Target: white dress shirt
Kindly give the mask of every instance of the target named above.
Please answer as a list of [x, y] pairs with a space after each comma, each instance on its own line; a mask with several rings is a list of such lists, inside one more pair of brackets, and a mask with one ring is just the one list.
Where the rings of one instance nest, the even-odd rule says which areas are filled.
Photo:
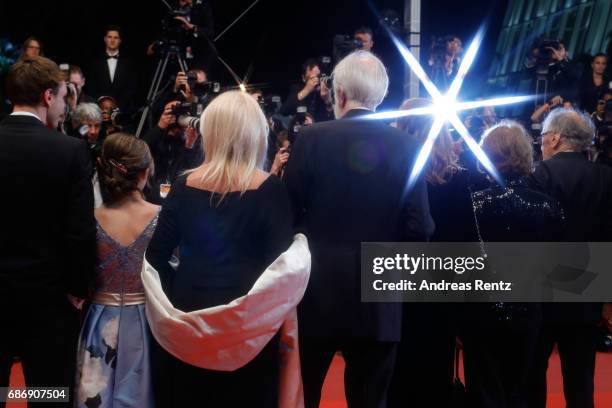
[[[111, 83], [114, 82], [114, 79], [118, 61], [118, 58], [107, 58], [107, 62], [110, 74], [110, 77]], [[118, 56], [119, 52], [117, 51], [113, 53], [109, 52], [107, 52], [108, 57], [109, 56]]]

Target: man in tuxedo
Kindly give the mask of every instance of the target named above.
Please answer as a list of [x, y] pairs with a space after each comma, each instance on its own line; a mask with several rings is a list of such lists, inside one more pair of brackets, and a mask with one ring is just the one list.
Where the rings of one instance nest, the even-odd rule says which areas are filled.
[[358, 51], [349, 55], [336, 66], [333, 76], [334, 114], [340, 120], [318, 123], [303, 129], [292, 150], [285, 176], [294, 209], [297, 226], [308, 236], [312, 259], [312, 270], [308, 289], [299, 308], [300, 351], [306, 407], [318, 407], [324, 378], [336, 351], [341, 350], [346, 363], [345, 390], [349, 407], [385, 407], [388, 388], [394, 367], [397, 345], [400, 338], [402, 315], [402, 303], [361, 303], [360, 278], [360, 242], [403, 241], [423, 241], [433, 232], [425, 183], [421, 179], [410, 189], [406, 188], [413, 160], [417, 151], [416, 146], [398, 130], [378, 121], [360, 119], [365, 115], [373, 112], [386, 95], [388, 84], [386, 69], [377, 57], [366, 51]]
[[[34, 57], [21, 60], [14, 64], [7, 77], [6, 90], [14, 108], [13, 113], [0, 123], [0, 171], [3, 176], [2, 187], [4, 194], [0, 204], [0, 325], [0, 388], [8, 385], [11, 366], [16, 357], [21, 358], [27, 387], [72, 387], [74, 382], [76, 350], [79, 326], [78, 308], [82, 306], [93, 271], [95, 258], [95, 221], [93, 216], [92, 165], [85, 142], [62, 134], [54, 130], [63, 119], [65, 106], [66, 86], [61, 72], [55, 63], [43, 57]], [[67, 402], [55, 404], [40, 403], [41, 407], [68, 407], [73, 405]]]
[[136, 107], [134, 99], [137, 92], [137, 72], [133, 61], [120, 52], [120, 47], [122, 42], [121, 31], [119, 27], [115, 26], [111, 26], [106, 29], [104, 38], [105, 48], [105, 52], [94, 59], [87, 73], [87, 83], [86, 87], [87, 93], [96, 100], [103, 96], [111, 96], [117, 101], [121, 111], [129, 114], [133, 113]]
[[[589, 161], [585, 152], [592, 142], [594, 135], [594, 127], [589, 117], [575, 110], [558, 108], [552, 111], [543, 123], [542, 134], [542, 148], [543, 160], [532, 175], [531, 180], [535, 187], [557, 199], [563, 208], [566, 219], [566, 233], [563, 239], [570, 242], [612, 242], [612, 169]], [[564, 393], [568, 407], [590, 408], [594, 406], [594, 391], [595, 343], [596, 327], [602, 316], [602, 305], [598, 303], [545, 304], [544, 327], [537, 359], [535, 363], [535, 379], [529, 407], [540, 408], [546, 407], [546, 373], [548, 361], [555, 343], [557, 343], [562, 365]], [[605, 316], [605, 323], [609, 329], [611, 316]]]

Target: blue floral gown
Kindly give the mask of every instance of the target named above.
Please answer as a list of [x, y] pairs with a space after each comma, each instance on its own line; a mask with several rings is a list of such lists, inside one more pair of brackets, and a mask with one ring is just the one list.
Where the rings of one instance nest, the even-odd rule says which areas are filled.
[[95, 292], [81, 332], [78, 355], [77, 394], [75, 405], [80, 408], [148, 408], [154, 406], [151, 382], [150, 347], [150, 335], [144, 309], [145, 297], [140, 275], [143, 256], [157, 224], [156, 215], [139, 237], [127, 247], [117, 242], [107, 234], [101, 226], [97, 223], [97, 250], [98, 260], [96, 273]]

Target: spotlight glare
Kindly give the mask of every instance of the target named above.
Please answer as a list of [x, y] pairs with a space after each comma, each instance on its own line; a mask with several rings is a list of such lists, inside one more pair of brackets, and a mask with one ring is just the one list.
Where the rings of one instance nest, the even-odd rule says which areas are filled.
[[370, 119], [388, 119], [420, 114], [430, 114], [434, 116], [434, 121], [425, 142], [418, 154], [408, 180], [408, 188], [412, 187], [422, 171], [433, 148], [434, 143], [445, 123], [449, 122], [456, 130], [476, 157], [490, 174], [503, 186], [503, 180], [486, 154], [472, 137], [458, 115], [460, 111], [488, 106], [498, 106], [523, 102], [533, 98], [529, 96], [523, 96], [501, 97], [478, 101], [458, 102], [457, 99], [465, 78], [476, 57], [484, 36], [484, 31], [481, 27], [477, 32], [464, 55], [456, 76], [445, 95], [442, 95], [440, 91], [427, 75], [417, 59], [403, 43], [390, 30], [386, 30], [392, 41], [410, 68], [419, 79], [433, 100], [433, 107], [412, 109], [405, 111], [396, 111], [386, 112], [365, 116]]

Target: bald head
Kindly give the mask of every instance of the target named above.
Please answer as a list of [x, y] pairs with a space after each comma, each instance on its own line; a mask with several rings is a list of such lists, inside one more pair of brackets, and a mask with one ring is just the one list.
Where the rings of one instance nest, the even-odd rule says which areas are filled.
[[542, 137], [542, 150], [544, 159], [548, 159], [555, 154], [561, 151], [568, 151], [581, 152], [586, 150], [592, 142], [595, 132], [595, 128], [593, 123], [589, 116], [584, 113], [572, 109], [558, 108], [549, 113], [543, 124]]

